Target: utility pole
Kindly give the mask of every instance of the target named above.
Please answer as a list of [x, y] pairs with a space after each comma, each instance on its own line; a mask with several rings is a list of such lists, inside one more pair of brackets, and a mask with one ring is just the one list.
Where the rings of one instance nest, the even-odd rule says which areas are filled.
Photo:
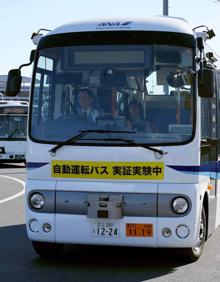
[[168, 0], [163, 0], [163, 15], [168, 16]]

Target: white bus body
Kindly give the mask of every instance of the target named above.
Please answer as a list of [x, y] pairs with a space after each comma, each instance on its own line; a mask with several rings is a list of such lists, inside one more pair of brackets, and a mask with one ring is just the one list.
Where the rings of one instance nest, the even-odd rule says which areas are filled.
[[28, 106], [28, 102], [24, 101], [13, 100], [9, 100], [5, 99], [0, 101], [0, 162], [25, 162], [26, 149], [27, 141], [27, 124]]
[[[220, 192], [217, 163], [219, 142], [217, 138], [218, 98], [217, 91], [214, 98], [200, 98], [198, 91], [198, 72], [202, 63], [204, 68], [209, 64], [203, 56], [204, 51], [197, 47], [197, 36], [186, 21], [176, 18], [157, 17], [142, 21], [122, 21], [75, 23], [62, 26], [49, 33], [40, 40], [35, 59], [31, 96], [27, 157], [26, 210], [27, 234], [38, 254], [46, 254], [51, 251], [59, 250], [62, 244], [82, 244], [184, 248], [192, 260], [197, 259], [201, 254], [205, 240], [220, 223]], [[95, 123], [84, 119], [75, 113], [79, 103], [77, 93], [82, 88], [89, 88], [93, 93], [92, 102], [100, 114]], [[134, 101], [140, 105], [142, 117], [142, 125], [129, 121], [129, 105]], [[210, 64], [213, 74], [217, 76], [215, 68]], [[200, 40], [205, 44], [205, 31]]]

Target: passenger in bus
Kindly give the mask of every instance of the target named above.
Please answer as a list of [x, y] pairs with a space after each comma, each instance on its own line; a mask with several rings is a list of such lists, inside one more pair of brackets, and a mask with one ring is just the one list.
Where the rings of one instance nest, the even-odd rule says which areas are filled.
[[130, 129], [132, 129], [138, 131], [147, 132], [151, 132], [153, 131], [150, 122], [146, 121], [143, 117], [142, 108], [140, 104], [135, 100], [133, 101], [131, 101], [128, 107], [129, 113], [128, 111], [127, 124]]
[[79, 106], [76, 110], [80, 117], [92, 121], [90, 122], [96, 123], [96, 119], [100, 116], [100, 114], [98, 110], [94, 108], [94, 96], [91, 90], [87, 88], [83, 88], [79, 90], [78, 94], [78, 98]]

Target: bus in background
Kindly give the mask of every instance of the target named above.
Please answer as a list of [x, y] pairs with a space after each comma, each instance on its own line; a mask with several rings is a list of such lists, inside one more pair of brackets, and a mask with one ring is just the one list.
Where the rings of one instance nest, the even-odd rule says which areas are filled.
[[[215, 59], [212, 53], [208, 51], [206, 41], [214, 36], [214, 32], [208, 29], [204, 31], [193, 30], [185, 20], [171, 17], [157, 17], [139, 21], [88, 22], [68, 24], [57, 28], [41, 38], [35, 53], [30, 105], [27, 158], [26, 205], [26, 224], [28, 236], [38, 254], [45, 255], [59, 252], [64, 244], [83, 244], [173, 248], [182, 248], [189, 259], [194, 262], [201, 256], [205, 241], [220, 223], [220, 194], [219, 171], [220, 141], [220, 123], [219, 74], [214, 64]], [[20, 68], [9, 71], [6, 93], [14, 95], [19, 91], [19, 83], [21, 79]]]
[[27, 122], [28, 108], [29, 104], [27, 101], [11, 100], [3, 99], [5, 100], [0, 100], [0, 162], [25, 162], [26, 160], [27, 131]]

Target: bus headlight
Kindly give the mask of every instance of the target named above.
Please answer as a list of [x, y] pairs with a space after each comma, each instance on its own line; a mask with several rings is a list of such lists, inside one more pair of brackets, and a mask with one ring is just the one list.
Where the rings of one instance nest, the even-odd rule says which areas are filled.
[[182, 214], [186, 212], [187, 212], [188, 208], [189, 208], [189, 204], [186, 198], [182, 197], [178, 197], [174, 199], [173, 199], [172, 203], [172, 207], [175, 213]]
[[35, 193], [31, 195], [30, 199], [30, 203], [32, 207], [36, 209], [40, 209], [44, 207], [45, 201], [44, 196], [40, 193]]

